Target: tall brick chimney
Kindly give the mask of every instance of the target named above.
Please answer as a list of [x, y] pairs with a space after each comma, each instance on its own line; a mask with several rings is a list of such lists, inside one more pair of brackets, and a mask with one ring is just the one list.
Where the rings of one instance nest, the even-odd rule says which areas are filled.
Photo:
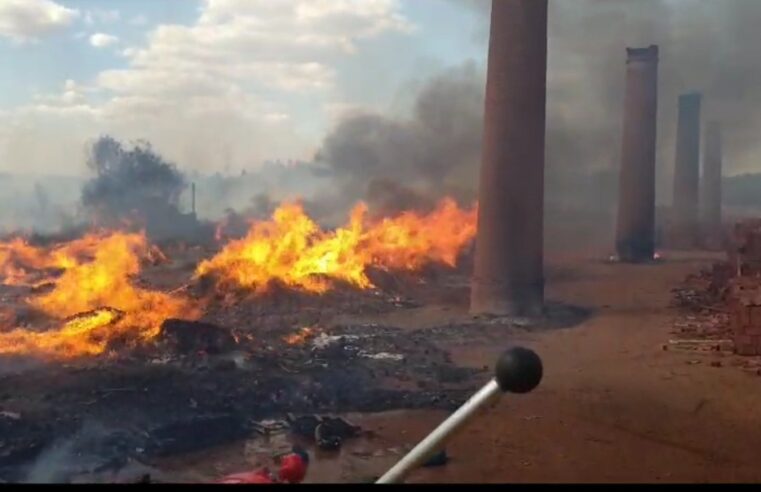
[[542, 314], [544, 298], [543, 242], [545, 134], [546, 106], [548, 0], [492, 0], [491, 29], [486, 95], [485, 118], [479, 205], [479, 228], [476, 246], [475, 270], [472, 284], [471, 309], [472, 313], [517, 316], [533, 316]]
[[699, 197], [700, 173], [701, 107], [702, 97], [700, 93], [683, 94], [679, 99], [679, 111], [676, 162], [674, 181], [673, 212], [675, 247], [693, 248], [697, 246], [699, 237]]
[[723, 156], [721, 127], [718, 122], [712, 121], [706, 126], [703, 171], [703, 184], [701, 201], [702, 205], [702, 220], [704, 233], [708, 242], [713, 245], [720, 239], [722, 226], [722, 200]]
[[191, 187], [191, 192], [192, 196], [191, 201], [191, 209], [193, 216], [196, 216], [196, 184], [192, 183]]
[[658, 76], [659, 48], [653, 45], [647, 48], [627, 48], [626, 92], [625, 97], [622, 154], [620, 175], [618, 220], [616, 242], [617, 255], [621, 261], [635, 263], [650, 261], [655, 257], [655, 177], [658, 93]]

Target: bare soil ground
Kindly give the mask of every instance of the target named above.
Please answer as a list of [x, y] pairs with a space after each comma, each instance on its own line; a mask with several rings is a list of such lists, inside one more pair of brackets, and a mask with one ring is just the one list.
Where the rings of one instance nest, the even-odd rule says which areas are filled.
[[[546, 379], [533, 395], [506, 398], [465, 430], [447, 449], [451, 461], [446, 466], [421, 470], [414, 475], [412, 482], [459, 483], [482, 482], [665, 482], [755, 482], [761, 480], [761, 411], [761, 378], [727, 365], [719, 368], [691, 353], [664, 351], [675, 319], [684, 315], [671, 307], [672, 288], [716, 259], [717, 255], [666, 253], [663, 263], [644, 266], [613, 265], [599, 260], [604, 256], [590, 252], [579, 255], [555, 256], [550, 265], [549, 296], [564, 303], [589, 308], [592, 315], [573, 327], [518, 333], [506, 330], [504, 345], [515, 343], [532, 347], [543, 357]], [[442, 411], [404, 411], [395, 413], [348, 416], [357, 424], [374, 432], [375, 438], [348, 442], [339, 455], [317, 453], [308, 478], [309, 482], [363, 482], [380, 475], [447, 416]], [[160, 467], [178, 480], [208, 480], [221, 474], [248, 470], [262, 462], [260, 458], [279, 446], [286, 449], [288, 442], [246, 443], [163, 462]], [[413, 330], [465, 318], [465, 301], [449, 307], [430, 307], [384, 315], [384, 322]], [[487, 341], [476, 337], [446, 344], [455, 361], [478, 369], [493, 362], [502, 347], [493, 338]]]
[[[108, 423], [144, 419], [133, 424], [163, 446], [183, 435], [179, 449], [197, 448], [203, 451], [160, 458], [137, 453], [143, 464], [123, 468], [123, 461], [146, 443], [111, 433], [82, 444], [100, 461], [113, 454], [124, 482], [146, 472], [158, 481], [207, 482], [268, 463], [274, 453], [289, 451], [293, 439], [282, 434], [239, 441], [253, 420], [282, 418], [284, 412], [402, 411], [345, 415], [368, 432], [361, 438], [346, 441], [339, 452], [322, 452], [305, 442], [314, 458], [307, 482], [365, 482], [379, 476], [447, 416], [447, 411], [489, 379], [490, 368], [503, 348], [516, 344], [534, 348], [545, 362], [545, 378], [537, 392], [521, 397], [509, 396], [482, 416], [448, 446], [449, 464], [416, 472], [410, 481], [427, 483], [520, 482], [753, 482], [761, 480], [761, 390], [761, 377], [727, 363], [714, 367], [723, 355], [664, 350], [677, 322], [687, 315], [672, 306], [674, 287], [721, 256], [704, 253], [665, 253], [665, 262], [635, 266], [606, 263], [606, 251], [588, 246], [608, 242], [571, 224], [555, 236], [583, 238], [584, 242], [557, 241], [566, 253], [550, 253], [548, 273], [549, 320], [532, 329], [469, 317], [467, 268], [453, 274], [428, 273], [426, 285], [390, 277], [377, 282], [391, 297], [341, 293], [318, 300], [292, 298], [211, 307], [202, 320], [246, 335], [233, 352], [210, 357], [203, 336], [185, 348], [168, 343], [142, 353], [126, 353], [124, 359], [24, 370], [7, 373], [0, 366], [1, 449], [21, 450], [17, 461], [33, 461], [45, 480], [46, 464], [61, 461], [58, 449], [38, 455], [67, 428], [75, 429], [81, 419]], [[311, 345], [287, 347], [281, 338], [308, 325], [361, 340], [341, 351], [315, 352]], [[186, 282], [196, 258], [188, 257], [188, 268], [152, 269], [145, 281], [168, 290]], [[364, 357], [359, 351], [405, 357], [405, 363]], [[217, 437], [219, 442], [239, 442], [209, 450]], [[190, 427], [171, 426], [174, 415]], [[226, 359], [243, 354], [243, 363]], [[165, 425], [157, 432], [147, 425]]]

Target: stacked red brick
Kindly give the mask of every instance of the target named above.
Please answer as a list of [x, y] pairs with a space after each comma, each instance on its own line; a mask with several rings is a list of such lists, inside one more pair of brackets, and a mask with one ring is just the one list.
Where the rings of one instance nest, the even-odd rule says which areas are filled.
[[739, 355], [750, 356], [761, 355], [761, 284], [755, 279], [740, 277], [732, 281], [732, 286], [730, 292], [730, 300], [732, 331], [734, 336], [735, 350]]
[[735, 229], [735, 245], [730, 252], [730, 265], [736, 276], [729, 284], [729, 303], [731, 311], [731, 320], [736, 352], [740, 355], [752, 356], [761, 355], [761, 220], [742, 222]]
[[735, 245], [730, 252], [730, 260], [732, 264], [736, 266], [738, 275], [749, 277], [757, 277], [761, 276], [761, 220], [744, 221], [738, 224], [735, 229], [734, 240]]

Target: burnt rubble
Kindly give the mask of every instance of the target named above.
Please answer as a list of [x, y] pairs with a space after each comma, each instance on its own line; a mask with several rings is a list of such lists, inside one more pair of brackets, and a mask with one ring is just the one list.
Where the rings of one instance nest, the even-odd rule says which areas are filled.
[[[244, 291], [220, 294], [207, 283], [192, 280], [193, 269], [186, 266], [204, 254], [196, 248], [175, 246], [166, 256], [172, 260], [147, 264], [136, 281], [142, 286], [180, 293], [203, 304], [203, 316], [198, 320], [167, 319], [158, 336], [146, 344], [112, 343], [103, 356], [52, 362], [17, 356], [0, 358], [0, 480], [12, 482], [35, 481], [73, 482], [120, 476], [133, 468], [141, 478], [161, 459], [286, 431], [300, 436], [322, 451], [336, 450], [362, 430], [336, 417], [354, 412], [372, 413], [406, 409], [454, 410], [489, 378], [489, 367], [465, 367], [454, 362], [451, 352], [474, 343], [501, 346], [509, 336], [537, 327], [523, 327], [509, 320], [477, 318], [452, 313], [451, 320], [427, 321], [425, 309], [438, 305], [465, 312], [468, 304], [468, 267], [459, 270], [431, 267], [421, 273], [407, 274], [379, 270], [368, 272], [377, 288], [363, 291], [340, 285], [320, 296], [274, 286], [263, 296]], [[2, 312], [16, 318], [13, 325], [46, 327], [47, 319], [24, 321], [23, 305], [30, 290], [1, 287]], [[405, 312], [405, 319], [413, 319], [420, 310], [421, 327], [397, 326], [387, 322], [389, 314]], [[549, 326], [578, 319], [578, 313], [558, 308], [544, 323]], [[38, 474], [51, 457], [56, 458], [54, 474]], [[305, 430], [292, 425], [294, 417], [311, 421]]]
[[[82, 474], [116, 470], [132, 461], [147, 463], [159, 457], [198, 451], [260, 434], [262, 421], [290, 415], [333, 414], [423, 408], [452, 410], [464, 401], [485, 377], [483, 371], [455, 366], [446, 351], [433, 343], [425, 333], [406, 333], [399, 328], [371, 325], [345, 325], [319, 330], [301, 345], [289, 345], [283, 341], [291, 329], [247, 336], [213, 324], [168, 320], [161, 335], [152, 345], [104, 358], [76, 361], [63, 365], [46, 365], [0, 376], [0, 479], [11, 481], [26, 480], [37, 462], [65, 442], [79, 442], [81, 429], [95, 423], [104, 431], [82, 444], [98, 460], [76, 460], [78, 464], [61, 471], [56, 480], [68, 481]], [[320, 449], [336, 449], [360, 430], [338, 419], [317, 418], [313, 429], [294, 431], [309, 434]]]

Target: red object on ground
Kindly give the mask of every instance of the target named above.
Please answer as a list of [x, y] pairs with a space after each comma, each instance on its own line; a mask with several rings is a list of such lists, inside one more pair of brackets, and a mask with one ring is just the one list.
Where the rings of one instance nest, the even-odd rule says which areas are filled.
[[255, 472], [250, 472], [232, 475], [226, 477], [216, 483], [223, 484], [272, 484], [276, 483], [271, 476], [270, 471], [266, 468]]
[[295, 453], [283, 457], [280, 461], [280, 468], [277, 477], [273, 477], [268, 467], [255, 472], [248, 472], [226, 476], [216, 483], [223, 484], [273, 484], [277, 483], [294, 484], [302, 483], [306, 476], [308, 467], [308, 455], [299, 453]]
[[288, 483], [292, 484], [301, 483], [304, 479], [306, 475], [308, 466], [304, 459], [299, 454], [292, 454], [282, 458], [279, 473], [279, 480], [284, 483]]

